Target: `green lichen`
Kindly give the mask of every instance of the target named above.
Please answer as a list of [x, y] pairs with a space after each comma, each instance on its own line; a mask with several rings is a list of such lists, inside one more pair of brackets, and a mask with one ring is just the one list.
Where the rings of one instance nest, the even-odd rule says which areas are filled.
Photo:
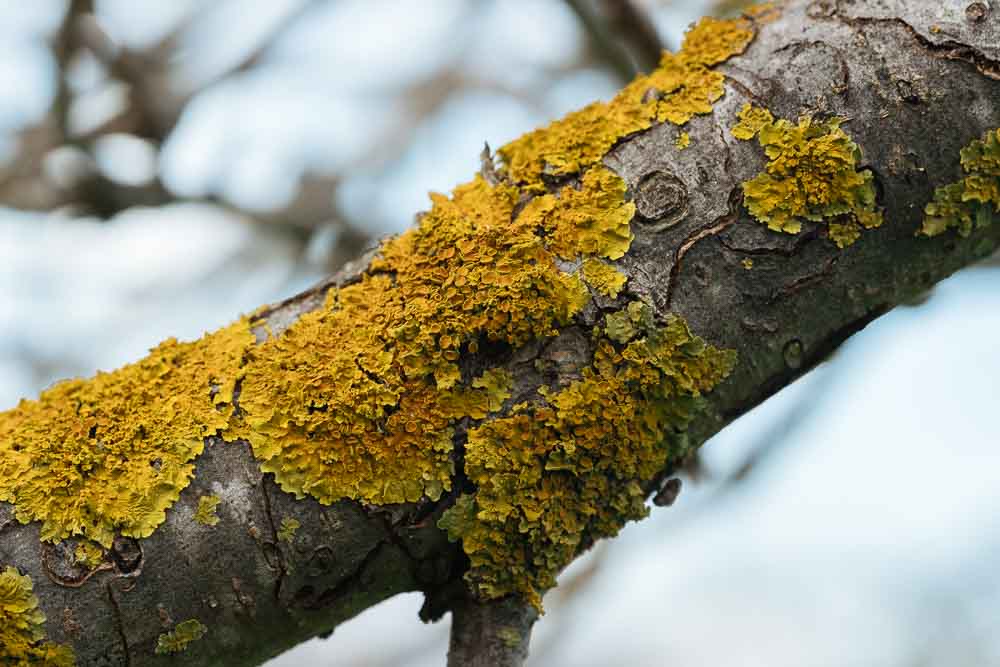
[[202, 525], [211, 526], [216, 526], [219, 522], [219, 518], [216, 512], [220, 501], [219, 497], [214, 495], [204, 495], [199, 498], [199, 504], [194, 516], [194, 520]]
[[982, 228], [1000, 219], [1000, 127], [986, 133], [981, 140], [974, 140], [960, 151], [961, 165], [966, 175], [960, 181], [936, 188], [933, 200], [925, 206], [925, 218], [917, 234], [932, 237], [954, 228], [962, 236], [968, 236], [974, 228]]
[[512, 648], [520, 646], [522, 642], [522, 636], [517, 628], [510, 626], [500, 626], [496, 632], [497, 636], [507, 647]]
[[277, 539], [291, 544], [294, 540], [295, 535], [301, 524], [298, 520], [288, 517], [283, 518], [279, 529], [277, 532]]
[[555, 584], [555, 575], [595, 539], [614, 536], [626, 522], [647, 515], [642, 485], [666, 465], [680, 460], [691, 450], [684, 431], [701, 406], [702, 396], [727, 375], [735, 362], [734, 352], [717, 350], [692, 334], [680, 317], [669, 317], [664, 325], [656, 324], [648, 308], [636, 301], [628, 311], [629, 332], [605, 335], [595, 331], [596, 352], [592, 366], [584, 369], [581, 378], [560, 391], [541, 389], [542, 403], [519, 403], [508, 416], [483, 422], [469, 431], [465, 454], [465, 471], [476, 492], [462, 494], [439, 522], [452, 539], [460, 539], [472, 565], [465, 578], [481, 596], [491, 598], [516, 593], [540, 607], [540, 595]]
[[797, 125], [783, 119], [773, 121], [769, 112], [744, 105], [738, 124], [732, 128], [733, 135], [746, 140], [756, 135], [768, 158], [764, 172], [743, 184], [744, 201], [750, 214], [773, 231], [797, 234], [805, 221], [825, 222], [828, 236], [842, 249], [860, 238], [862, 228], [869, 229], [880, 226], [884, 219], [875, 206], [875, 189], [871, 169], [858, 170], [857, 164], [861, 157], [860, 149], [840, 127], [844, 120], [840, 118], [818, 121], [808, 116], [801, 117]]
[[246, 322], [241, 321], [193, 343], [180, 343], [171, 338], [153, 349], [148, 357], [111, 373], [101, 373], [89, 380], [68, 380], [43, 392], [38, 400], [23, 400], [15, 409], [0, 414], [0, 501], [12, 502], [20, 522], [41, 521], [41, 540], [58, 540], [73, 536], [84, 536], [108, 549], [116, 532], [137, 538], [146, 537], [165, 519], [165, 510], [175, 502], [193, 474], [193, 459], [202, 452], [204, 437], [224, 432], [228, 427], [233, 395], [243, 351], [253, 340]]
[[638, 77], [609, 102], [597, 102], [501, 147], [498, 152], [505, 165], [504, 173], [514, 182], [533, 192], [545, 192], [544, 177], [565, 176], [579, 173], [598, 163], [615, 143], [626, 136], [647, 129], [656, 121], [683, 125], [695, 115], [711, 113], [712, 104], [724, 94], [724, 76], [712, 67], [744, 51], [754, 35], [752, 21], [746, 19], [730, 20], [704, 18], [689, 30], [678, 53], [663, 53], [659, 68], [647, 76]]
[[75, 663], [75, 657], [71, 648], [46, 642], [44, 628], [46, 617], [38, 607], [38, 599], [33, 593], [33, 585], [29, 576], [23, 575], [13, 567], [7, 566], [0, 574], [0, 663], [6, 667], [72, 667]]
[[157, 655], [173, 654], [185, 651], [192, 642], [200, 640], [207, 633], [207, 627], [196, 619], [188, 619], [177, 624], [171, 632], [160, 634], [155, 651]]

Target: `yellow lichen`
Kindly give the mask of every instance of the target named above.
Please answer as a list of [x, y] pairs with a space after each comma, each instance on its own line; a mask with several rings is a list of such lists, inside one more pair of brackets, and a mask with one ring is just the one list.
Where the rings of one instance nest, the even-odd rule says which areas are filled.
[[6, 667], [71, 667], [76, 663], [72, 648], [45, 641], [44, 625], [46, 617], [38, 607], [38, 599], [33, 593], [33, 585], [31, 579], [13, 567], [7, 566], [0, 574], [0, 663]]
[[690, 136], [688, 132], [681, 132], [676, 138], [674, 143], [678, 150], [683, 150], [690, 146]]
[[199, 498], [199, 504], [193, 519], [202, 525], [211, 526], [216, 526], [219, 522], [219, 518], [216, 512], [220, 501], [219, 497], [214, 495], [204, 495]]
[[624, 200], [626, 186], [618, 176], [604, 167], [595, 167], [586, 172], [580, 190], [568, 185], [561, 189], [560, 196], [546, 195], [534, 198], [521, 213], [519, 219], [525, 226], [542, 228], [551, 237], [547, 246], [563, 259], [573, 259], [582, 254], [618, 259], [625, 254], [633, 238], [629, 223], [635, 212], [635, 204]]
[[207, 633], [207, 627], [196, 619], [188, 619], [177, 624], [171, 632], [160, 634], [155, 651], [156, 655], [171, 654], [182, 652], [193, 642], [201, 639]]
[[473, 566], [465, 577], [484, 598], [518, 593], [539, 607], [541, 593], [555, 584], [555, 575], [595, 539], [615, 535], [626, 521], [644, 517], [647, 512], [641, 485], [669, 463], [679, 461], [690, 449], [683, 432], [699, 406], [700, 396], [727, 375], [734, 362], [734, 354], [713, 348], [691, 334], [682, 318], [670, 317], [664, 326], [656, 326], [649, 308], [635, 301], [625, 312], [629, 331], [597, 332], [597, 349], [592, 366], [585, 368], [581, 378], [560, 391], [541, 390], [545, 403], [517, 405], [509, 416], [485, 422], [469, 431], [464, 470], [477, 491], [461, 495], [439, 522], [453, 540], [460, 538]]
[[165, 518], [165, 510], [175, 502], [193, 474], [193, 459], [202, 451], [204, 437], [226, 431], [243, 350], [253, 339], [245, 322], [239, 322], [191, 344], [169, 339], [155, 348], [147, 358], [110, 373], [101, 373], [89, 380], [71, 380], [57, 384], [41, 394], [38, 400], [24, 400], [13, 410], [0, 414], [0, 500], [13, 503], [20, 522], [42, 521], [41, 540], [54, 540], [81, 535], [109, 548], [116, 531], [128, 536], [147, 537]]
[[74, 560], [78, 563], [88, 568], [95, 568], [101, 565], [104, 560], [104, 550], [99, 546], [87, 540], [83, 540], [78, 543], [74, 551]]
[[[610, 172], [585, 177], [582, 189], [565, 188], [560, 198], [549, 196], [512, 220], [518, 190], [508, 186], [492, 187], [480, 178], [456, 189], [451, 199], [435, 195], [433, 209], [422, 217], [418, 227], [386, 243], [360, 283], [330, 292], [326, 307], [301, 317], [289, 330], [249, 351], [239, 401], [247, 426], [236, 433], [249, 439], [264, 471], [273, 473], [283, 489], [301, 496], [307, 493], [325, 503], [348, 497], [379, 504], [435, 499], [450, 487], [453, 473], [453, 423], [464, 417], [482, 418], [496, 406], [497, 389], [488, 379], [464, 378], [457, 362], [463, 353], [486, 342], [516, 346], [553, 335], [586, 303], [587, 291], [578, 277], [561, 272], [545, 242], [547, 233], [562, 253], [618, 255], [632, 210], [620, 200], [625, 185]], [[607, 187], [618, 197], [617, 210], [608, 211]]]
[[985, 227], [1000, 217], [1000, 145], [1000, 127], [986, 133], [982, 140], [974, 140], [960, 151], [962, 169], [966, 175], [960, 181], [936, 188], [933, 200], [925, 206], [925, 218], [918, 233], [930, 237], [940, 234], [950, 228], [956, 229], [961, 236], [968, 236], [974, 228]]
[[[744, 200], [749, 213], [772, 230], [794, 234], [800, 232], [803, 220], [827, 222], [828, 237], [842, 248], [851, 244], [860, 236], [861, 228], [870, 229], [882, 225], [882, 214], [875, 209], [875, 191], [872, 171], [865, 169], [858, 172], [857, 163], [861, 156], [860, 149], [840, 127], [844, 119], [836, 118], [821, 122], [804, 115], [796, 125], [783, 119], [763, 124], [755, 131], [768, 159], [764, 172], [743, 184]], [[765, 117], [745, 108], [740, 117], [747, 132]]]
[[755, 107], [749, 103], [746, 103], [738, 114], [739, 122], [730, 129], [734, 137], [743, 140], [749, 140], [755, 137], [756, 135], [764, 126], [772, 123], [774, 119], [770, 111], [765, 108]]
[[545, 192], [544, 176], [565, 176], [582, 172], [597, 163], [619, 139], [650, 127], [654, 121], [684, 125], [693, 115], [711, 113], [712, 104], [724, 94], [724, 76], [710, 68], [743, 52], [753, 37], [752, 23], [747, 19], [727, 20], [704, 18], [689, 30], [678, 53], [664, 53], [659, 68], [647, 76], [638, 77], [609, 102], [597, 102], [554, 122], [547, 127], [531, 132], [500, 148], [498, 152], [504, 163], [504, 173], [514, 182], [533, 192]]
[[581, 272], [586, 283], [599, 293], [612, 298], [616, 298], [627, 281], [626, 276], [612, 266], [596, 258], [589, 258], [581, 265]]
[[283, 518], [279, 529], [277, 532], [277, 540], [292, 543], [297, 531], [301, 526], [301, 524], [298, 520], [288, 517]]
[[747, 270], [751, 270], [752, 269], [754, 264], [752, 259], [750, 258], [744, 258], [741, 263], [742, 263], [743, 268]]

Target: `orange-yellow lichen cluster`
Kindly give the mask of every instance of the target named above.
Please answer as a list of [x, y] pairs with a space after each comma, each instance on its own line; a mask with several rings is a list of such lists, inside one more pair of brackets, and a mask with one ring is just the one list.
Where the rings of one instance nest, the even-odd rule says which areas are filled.
[[243, 349], [253, 341], [246, 322], [239, 322], [193, 343], [179, 343], [172, 338], [159, 345], [145, 359], [110, 373], [101, 373], [89, 380], [70, 380], [51, 387], [36, 400], [24, 400], [13, 410], [0, 414], [0, 501], [12, 502], [20, 522], [42, 521], [41, 540], [55, 540], [82, 535], [108, 548], [116, 532], [133, 537], [147, 537], [165, 518], [165, 510], [172, 505], [193, 474], [193, 459], [202, 452], [204, 437], [226, 430]]
[[724, 20], [704, 18], [687, 32], [680, 52], [664, 53], [659, 68], [647, 76], [638, 77], [609, 102], [596, 102], [545, 127], [531, 132], [500, 148], [498, 152], [505, 165], [505, 173], [515, 182], [534, 192], [544, 192], [544, 176], [565, 176], [581, 172], [598, 162], [619, 139], [648, 128], [656, 121], [683, 125], [695, 115], [711, 113], [712, 104], [724, 94], [724, 76], [712, 67], [743, 52], [754, 36], [750, 19]]
[[20, 574], [15, 568], [7, 566], [0, 574], [0, 663], [6, 667], [72, 667], [76, 662], [71, 648], [44, 641], [45, 635], [44, 628], [45, 616], [38, 607], [38, 599], [33, 593], [33, 585], [29, 576]]
[[974, 228], [981, 228], [1000, 218], [1000, 127], [986, 133], [982, 140], [974, 140], [960, 151], [962, 167], [966, 175], [960, 181], [936, 188], [933, 200], [925, 206], [925, 218], [918, 233], [931, 237], [954, 227], [962, 236], [968, 236]]
[[465, 457], [465, 473], [476, 486], [475, 493], [462, 495], [439, 521], [453, 539], [460, 538], [473, 566], [466, 578], [485, 598], [517, 593], [540, 607], [540, 594], [555, 584], [555, 575], [594, 539], [615, 535], [626, 521], [640, 519], [647, 514], [641, 482], [649, 480], [670, 461], [680, 460], [688, 451], [684, 430], [699, 407], [700, 397], [730, 373], [736, 353], [715, 349], [690, 333], [682, 318], [670, 317], [665, 326], [657, 326], [648, 307], [634, 301], [618, 315], [629, 324], [607, 322], [606, 327], [593, 332], [597, 347], [592, 366], [583, 370], [582, 378], [557, 391], [541, 388], [542, 402], [516, 404], [507, 416], [485, 422], [469, 431]]
[[303, 316], [287, 332], [249, 351], [239, 402], [249, 428], [239, 432], [251, 442], [264, 470], [273, 473], [284, 490], [328, 502], [347, 497], [383, 504], [438, 497], [451, 486], [453, 423], [464, 417], [480, 419], [499, 408], [509, 391], [509, 378], [499, 369], [464, 378], [458, 362], [462, 355], [492, 342], [515, 346], [556, 334], [585, 304], [588, 292], [578, 276], [560, 271], [555, 259], [588, 256], [621, 257], [632, 237], [627, 227], [635, 206], [624, 201], [624, 183], [610, 171], [598, 167], [585, 174], [581, 187], [535, 198], [514, 218], [517, 189], [504, 185], [493, 187], [480, 178], [456, 189], [451, 199], [435, 195], [433, 208], [412, 231], [386, 243], [361, 282], [330, 293], [326, 308]]
[[581, 274], [588, 285], [597, 292], [611, 298], [616, 298], [627, 281], [626, 276], [613, 266], [595, 258], [589, 258], [581, 265]]
[[875, 207], [875, 191], [871, 169], [857, 170], [857, 164], [861, 157], [860, 149], [841, 128], [841, 117], [819, 122], [808, 116], [801, 117], [797, 125], [783, 119], [774, 121], [770, 113], [746, 104], [739, 114], [739, 122], [730, 130], [739, 139], [749, 139], [756, 135], [768, 158], [764, 172], [743, 184], [744, 201], [750, 214], [774, 231], [796, 234], [800, 231], [803, 221], [826, 221], [828, 236], [842, 249], [859, 238], [862, 228], [869, 229], [880, 226], [884, 220]]

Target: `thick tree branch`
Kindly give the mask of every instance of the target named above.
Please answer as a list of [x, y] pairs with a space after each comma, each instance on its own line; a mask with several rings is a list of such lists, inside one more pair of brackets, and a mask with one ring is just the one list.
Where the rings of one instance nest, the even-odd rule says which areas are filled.
[[[937, 2], [792, 2], [771, 22], [759, 21], [749, 49], [718, 67], [725, 75], [725, 95], [709, 114], [695, 116], [682, 128], [667, 122], [622, 138], [600, 160], [623, 179], [639, 213], [630, 221], [634, 240], [616, 265], [629, 280], [617, 298], [598, 295], [554, 336], [513, 349], [484, 344], [478, 352], [463, 348], [462, 372], [474, 378], [485, 368], [501, 367], [513, 375], [515, 400], [537, 401], [539, 385], [551, 392], [578, 380], [591, 357], [589, 332], [630, 303], [648, 303], [660, 322], [678, 314], [708, 345], [737, 352], [734, 371], [710, 393], [686, 431], [687, 442], [694, 447], [826, 357], [845, 339], [894, 306], [907, 301], [956, 270], [990, 254], [1000, 240], [1000, 223], [977, 226], [966, 237], [950, 232], [929, 239], [916, 236], [934, 188], [960, 178], [959, 150], [1000, 124], [1000, 83], [996, 80], [1000, 19], [995, 12], [969, 24], [963, 11], [942, 21]], [[371, 605], [400, 591], [423, 590], [428, 594], [427, 619], [451, 609], [455, 617], [451, 664], [520, 664], [534, 613], [513, 598], [487, 605], [473, 600], [462, 578], [470, 564], [460, 545], [447, 541], [437, 521], [471, 487], [466, 448], [472, 419], [454, 425], [455, 468], [452, 493], [394, 505], [344, 499], [327, 505], [282, 491], [245, 442], [208, 438], [191, 483], [148, 539], [119, 538], [96, 562], [85, 566], [74, 557], [75, 539], [41, 542], [38, 524], [12, 521], [13, 506], [0, 502], [0, 562], [30, 576], [48, 621], [45, 629], [50, 641], [74, 646], [80, 665], [191, 665], [252, 664], [333, 627]], [[827, 222], [807, 221], [796, 235], [771, 231], [745, 210], [741, 185], [759, 174], [766, 163], [759, 144], [735, 138], [730, 131], [745, 104], [765, 106], [778, 118], [839, 116], [864, 157], [858, 168], [872, 170], [885, 223], [842, 250], [833, 242]], [[396, 276], [370, 254], [316, 288], [258, 312], [257, 343], [282, 337], [306, 314], [324, 307], [329, 287], [377, 283], [389, 290]], [[208, 632], [176, 656], [156, 654], [158, 639], [187, 619], [203, 619]], [[220, 522], [212, 528], [192, 521], [204, 495], [219, 496]], [[641, 484], [651, 495], [680, 462], [672, 460]], [[524, 201], [539, 195], [525, 191], [513, 217], [525, 214]], [[312, 340], [312, 347], [344, 346], [346, 342]], [[690, 134], [690, 147], [678, 149], [680, 131]]]

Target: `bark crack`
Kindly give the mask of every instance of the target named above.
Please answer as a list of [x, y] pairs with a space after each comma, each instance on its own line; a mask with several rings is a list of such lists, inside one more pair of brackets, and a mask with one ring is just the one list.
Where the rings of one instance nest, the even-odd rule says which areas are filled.
[[266, 475], [262, 475], [260, 479], [260, 488], [265, 512], [271, 532], [270, 541], [262, 541], [261, 546], [266, 561], [270, 564], [266, 547], [269, 545], [277, 555], [277, 575], [273, 592], [275, 600], [280, 600], [281, 592], [286, 574], [286, 569], [283, 557], [280, 548], [277, 548], [278, 540], [278, 529], [273, 516], [270, 498], [267, 488], [266, 481]]
[[119, 604], [113, 590], [112, 581], [105, 585], [109, 600], [112, 606], [116, 629], [121, 640], [125, 661], [125, 667], [131, 667], [131, 654], [124, 626], [124, 618]]
[[742, 202], [742, 192], [740, 186], [736, 186], [730, 192], [728, 199], [729, 204], [727, 212], [714, 220], [710, 226], [693, 231], [678, 247], [675, 251], [664, 302], [667, 309], [670, 308], [680, 271], [682, 267], [684, 255], [698, 242], [706, 238], [717, 235], [732, 225], [736, 223], [739, 218], [739, 208]]
[[981, 74], [991, 79], [1000, 80], [1000, 61], [991, 58], [972, 45], [954, 40], [935, 42], [922, 34], [909, 22], [900, 17], [855, 17], [845, 16], [840, 13], [840, 2], [831, 17], [852, 28], [868, 25], [878, 25], [893, 24], [901, 27], [926, 51], [936, 58], [963, 62], [971, 65]]
[[381, 550], [389, 541], [383, 539], [378, 542], [365, 555], [354, 570], [349, 573], [346, 577], [331, 588], [326, 589], [311, 601], [303, 601], [302, 608], [311, 611], [320, 610], [330, 605], [343, 595], [349, 587], [359, 580], [371, 563], [376, 560]]

